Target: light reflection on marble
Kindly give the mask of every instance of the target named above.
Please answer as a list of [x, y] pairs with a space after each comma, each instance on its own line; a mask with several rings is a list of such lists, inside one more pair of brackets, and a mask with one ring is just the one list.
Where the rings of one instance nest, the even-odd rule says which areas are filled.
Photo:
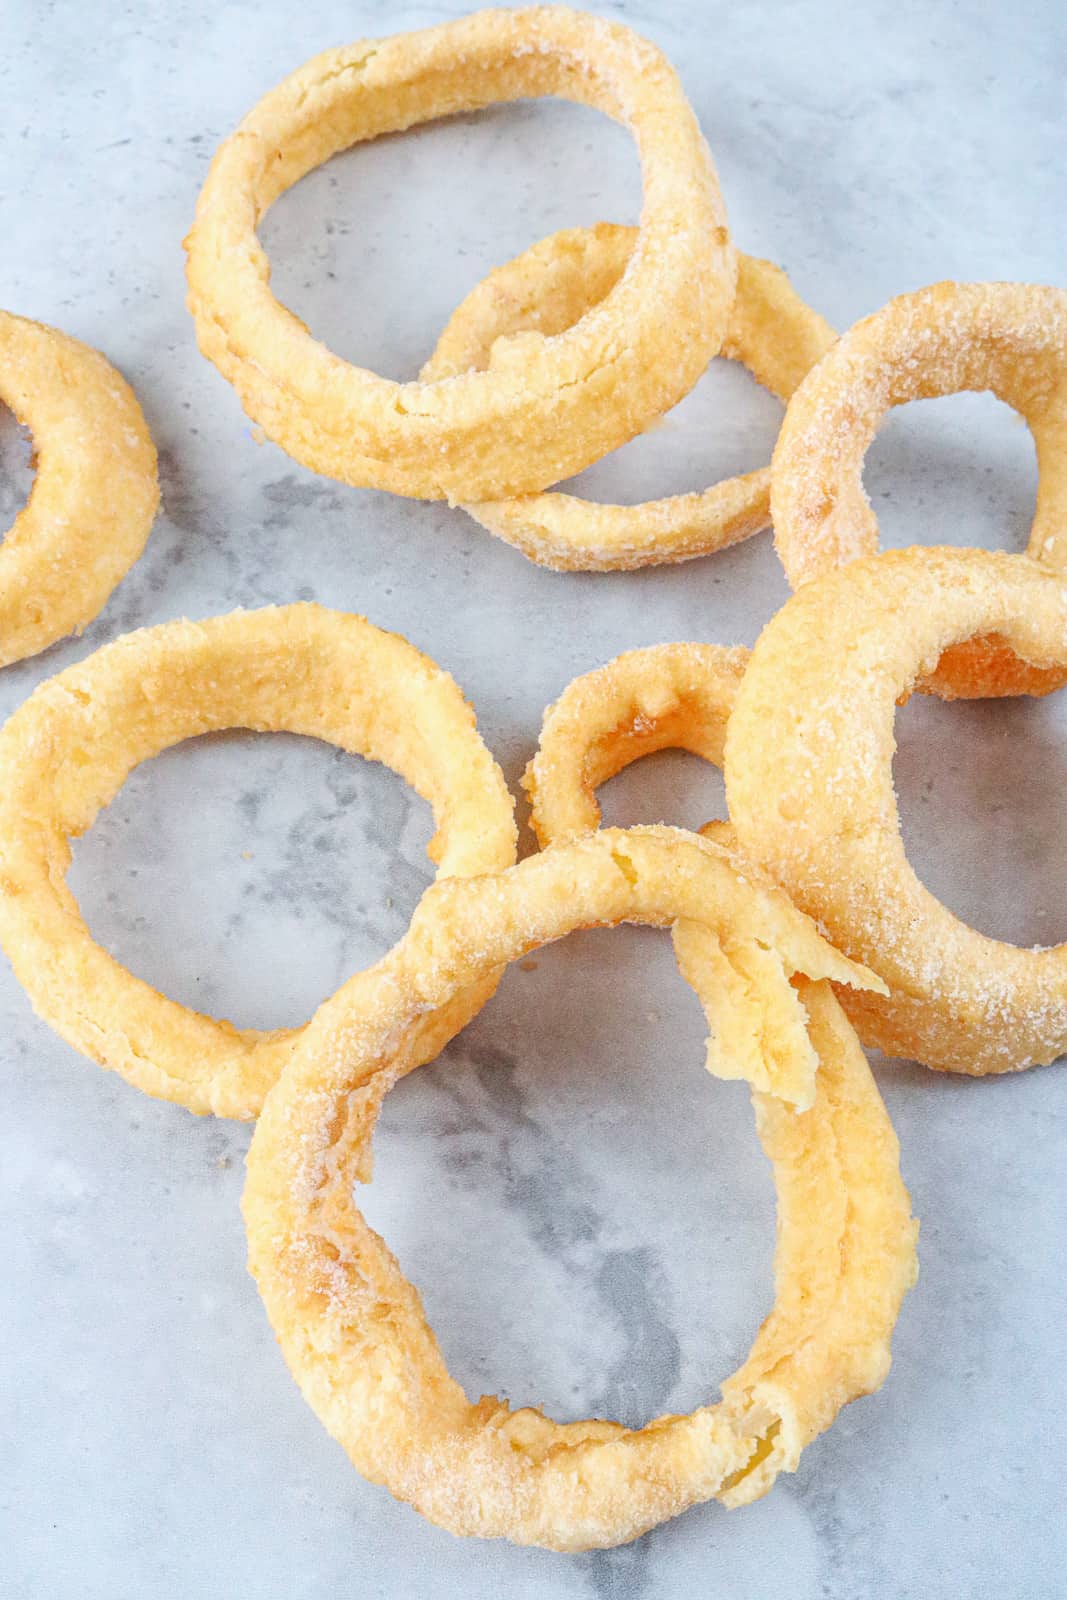
[[[690, 1589], [757, 1600], [925, 1600], [1054, 1594], [1062, 1567], [1064, 1090], [1061, 1068], [980, 1084], [879, 1063], [922, 1230], [922, 1281], [903, 1312], [887, 1387], [849, 1410], [768, 1500], [739, 1514], [703, 1507], [625, 1550], [571, 1558], [452, 1540], [356, 1477], [289, 1381], [247, 1274], [238, 1203], [248, 1130], [158, 1105], [79, 1059], [35, 1019], [6, 966], [0, 966], [2, 1120], [0, 1527], [4, 1600], [371, 1595], [672, 1596]], [[0, 66], [0, 305], [53, 322], [103, 349], [132, 378], [161, 450], [166, 510], [141, 561], [85, 636], [0, 674], [4, 715], [43, 678], [132, 626], [307, 596], [403, 632], [456, 675], [514, 785], [534, 744], [543, 706], [577, 673], [633, 645], [678, 637], [750, 643], [787, 591], [767, 537], [694, 565], [633, 575], [564, 578], [536, 569], [455, 511], [352, 490], [314, 477], [253, 436], [231, 390], [197, 354], [182, 300], [181, 239], [214, 144], [261, 92], [306, 55], [347, 38], [439, 20], [464, 9], [309, 0], [298, 9], [183, 0], [159, 12], [8, 1]], [[572, 1416], [601, 1409], [631, 1421], [705, 1399], [742, 1354], [771, 1297], [772, 1195], [744, 1092], [702, 1074], [700, 1017], [660, 935], [627, 930], [575, 937], [510, 973], [497, 998], [440, 1060], [397, 1087], [384, 1110], [367, 1210], [422, 1289], [448, 1358], [463, 1383]], [[601, 7], [645, 27], [676, 59], [716, 152], [738, 241], [783, 263], [815, 306], [842, 328], [896, 292], [943, 276], [1062, 279], [1061, 47], [1054, 5], [1015, 15], [913, 0], [853, 9], [770, 0], [710, 15], [696, 0]], [[296, 1024], [345, 976], [393, 941], [428, 875], [426, 809], [391, 775], [301, 739], [230, 735], [180, 748], [138, 772], [76, 850], [72, 879], [96, 936], [169, 994], [251, 1025]], [[332, 346], [398, 376], [415, 372], [451, 309], [485, 270], [557, 226], [637, 215], [637, 167], [623, 132], [571, 106], [521, 106], [384, 142], [335, 162], [282, 201], [264, 229], [280, 291]], [[979, 925], [1026, 943], [1065, 936], [1064, 705], [907, 706], [895, 766], [908, 847], [931, 887]], [[995, 401], [965, 397], [894, 415], [873, 446], [866, 479], [887, 539], [1022, 547], [1034, 494], [1028, 434]], [[692, 488], [767, 460], [781, 409], [738, 369], [718, 364], [661, 426], [582, 477], [589, 493], [626, 499]], [[721, 782], [692, 759], [672, 755], [620, 776], [604, 792], [608, 820], [703, 819], [722, 810]], [[17, 505], [19, 443], [5, 427], [0, 462], [16, 471], [5, 515]]]

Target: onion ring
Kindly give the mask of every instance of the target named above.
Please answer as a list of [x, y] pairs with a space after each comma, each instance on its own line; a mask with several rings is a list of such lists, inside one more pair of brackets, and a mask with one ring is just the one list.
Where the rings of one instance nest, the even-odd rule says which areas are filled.
[[[722, 481], [708, 490], [635, 505], [607, 505], [560, 492], [464, 505], [475, 520], [540, 564], [556, 570], [602, 571], [625, 570], [692, 559], [741, 541], [770, 525], [770, 468]], [[623, 275], [638, 237], [635, 228], [603, 224], [557, 232], [487, 276], [457, 308], [420, 376], [428, 382], [488, 367], [497, 338], [557, 337], [608, 294]], [[827, 323], [798, 298], [783, 270], [766, 261], [738, 255], [737, 296], [720, 355], [742, 362], [758, 381], [784, 402], [837, 337]]]
[[[126, 635], [39, 687], [0, 731], [0, 940], [37, 1013], [74, 1047], [153, 1096], [178, 1102], [194, 1111], [252, 1118], [303, 1030], [244, 1030], [178, 1005], [132, 975], [92, 939], [64, 877], [71, 862], [70, 839], [86, 831], [138, 763], [191, 736], [237, 727], [308, 735], [389, 765], [431, 804], [438, 829], [428, 851], [442, 874], [483, 872], [507, 866], [515, 857], [513, 809], [502, 775], [477, 734], [473, 714], [452, 678], [397, 635], [385, 633], [359, 617], [301, 603], [193, 622], [174, 622]], [[488, 982], [478, 994], [462, 995], [447, 1016], [429, 1019], [423, 1046], [432, 1057], [496, 987]]]
[[0, 398], [32, 433], [37, 471], [28, 501], [0, 544], [0, 667], [34, 655], [68, 635], [81, 632], [98, 614], [115, 588], [143, 551], [160, 501], [156, 453], [138, 402], [125, 380], [98, 352], [53, 328], [0, 311]]
[[[473, 499], [534, 491], [570, 475], [635, 435], [689, 391], [721, 343], [734, 293], [736, 265], [711, 157], [672, 68], [656, 48], [619, 24], [553, 6], [486, 11], [424, 31], [356, 44], [318, 56], [265, 96], [218, 151], [201, 194], [187, 246], [188, 301], [201, 350], [235, 386], [248, 414], [297, 461], [344, 481], [423, 498]], [[269, 266], [255, 229], [272, 202], [307, 172], [352, 144], [444, 116], [527, 96], [556, 95], [603, 110], [632, 129], [641, 159], [645, 192], [639, 244], [621, 281], [595, 309], [557, 339], [523, 340], [519, 353], [501, 349], [490, 370], [434, 384], [395, 384], [333, 356], [269, 291]]]
[[[878, 524], [861, 482], [863, 458], [887, 409], [909, 401], [960, 392], [990, 390], [1024, 417], [1034, 438], [1039, 472], [1038, 497], [1027, 553], [1057, 569], [1067, 566], [1067, 291], [1011, 283], [967, 284], [945, 282], [899, 297], [851, 329], [809, 375], [790, 403], [772, 460], [772, 512], [776, 548], [793, 587], [878, 549]], [[976, 638], [956, 647], [916, 685], [947, 698], [1046, 693], [1067, 681], [1064, 669], [1043, 671], [1021, 661], [996, 637]]]
[[598, 829], [601, 818], [594, 790], [640, 757], [668, 748], [686, 749], [721, 769], [726, 726], [749, 655], [747, 649], [678, 642], [633, 650], [574, 680], [545, 714], [538, 749], [521, 780], [531, 802], [531, 825], [542, 848]]
[[[714, 1497], [734, 1506], [762, 1496], [849, 1399], [878, 1387], [888, 1370], [890, 1337], [903, 1295], [914, 1279], [914, 1226], [900, 1175], [897, 1142], [863, 1055], [826, 983], [785, 979], [798, 935], [818, 971], [839, 971], [841, 959], [780, 894], [743, 875], [730, 851], [677, 829], [606, 830], [543, 852], [494, 877], [437, 884], [424, 895], [403, 945], [322, 1008], [264, 1107], [249, 1150], [244, 1200], [250, 1264], [284, 1354], [309, 1403], [361, 1472], [451, 1531], [569, 1551], [623, 1543], [695, 1503]], [[755, 1003], [773, 1030], [783, 989], [794, 1000], [791, 1039], [818, 1057], [815, 1103], [801, 1115], [771, 1094], [753, 1093], [757, 1127], [775, 1171], [779, 1209], [775, 1307], [744, 1366], [724, 1384], [722, 1402], [631, 1430], [609, 1421], [558, 1422], [487, 1396], [473, 1406], [449, 1374], [414, 1287], [352, 1203], [351, 1179], [369, 1179], [371, 1136], [384, 1095], [412, 1065], [408, 1040], [420, 1017], [503, 963], [577, 928], [625, 921], [676, 926], [681, 939], [754, 941], [778, 958], [777, 978], [763, 974]], [[706, 970], [701, 947], [686, 974], [697, 983]], [[715, 984], [701, 999], [717, 1009]]]
[[934, 1068], [982, 1076], [1049, 1062], [1067, 1050], [1067, 945], [1031, 951], [998, 941], [967, 927], [923, 887], [906, 859], [893, 786], [894, 710], [947, 648], [977, 634], [1002, 636], [1024, 662], [1045, 670], [1067, 667], [1067, 587], [1061, 577], [1027, 557], [957, 549], [913, 548], [861, 560], [799, 590], [763, 631], [739, 691], [726, 736], [725, 775], [730, 815], [741, 843], [847, 953], [873, 966], [889, 987], [889, 998], [840, 996], [865, 1043]]
[[[538, 750], [522, 780], [531, 802], [530, 822], [542, 849], [598, 830], [602, 817], [595, 792], [599, 785], [636, 760], [662, 749], [687, 749], [721, 770], [726, 727], [749, 656], [747, 649], [679, 642], [630, 651], [573, 681], [545, 714]], [[780, 1075], [764, 1080], [759, 1074], [767, 1038], [751, 1008], [752, 983], [760, 984], [760, 968], [769, 958], [751, 947], [727, 961], [697, 923], [674, 934], [679, 966], [699, 992], [708, 993], [710, 984], [716, 983], [721, 1004], [715, 1011], [716, 1076], [742, 1076], [754, 1085], [806, 1106], [803, 1080], [786, 1087]], [[701, 836], [734, 847], [733, 829], [717, 820], [700, 829]]]

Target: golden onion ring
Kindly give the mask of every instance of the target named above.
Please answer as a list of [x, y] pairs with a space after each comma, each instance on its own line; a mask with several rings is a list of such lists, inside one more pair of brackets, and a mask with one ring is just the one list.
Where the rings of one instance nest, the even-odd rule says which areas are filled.
[[80, 632], [97, 616], [116, 586], [143, 552], [159, 503], [156, 453], [142, 411], [129, 385], [101, 354], [56, 329], [0, 311], [0, 398], [32, 435], [37, 473], [28, 499], [0, 544], [0, 667], [31, 656], [68, 635]]
[[[673, 828], [605, 830], [543, 852], [494, 877], [439, 882], [425, 894], [402, 945], [322, 1007], [264, 1106], [249, 1152], [244, 1200], [250, 1263], [277, 1338], [306, 1399], [361, 1472], [449, 1531], [569, 1551], [623, 1543], [694, 1504], [713, 1497], [735, 1506], [760, 1497], [850, 1399], [878, 1388], [889, 1368], [891, 1331], [915, 1270], [915, 1228], [900, 1175], [896, 1139], [861, 1050], [826, 982], [786, 978], [800, 946], [806, 972], [842, 973], [842, 959], [780, 894], [744, 873], [729, 850]], [[775, 1306], [743, 1367], [722, 1385], [722, 1400], [685, 1416], [664, 1415], [635, 1430], [601, 1419], [562, 1424], [488, 1396], [473, 1405], [449, 1373], [414, 1286], [352, 1202], [352, 1179], [369, 1180], [373, 1129], [387, 1090], [416, 1064], [409, 1041], [422, 1019], [505, 963], [576, 928], [626, 921], [669, 926], [698, 941], [684, 970], [714, 1018], [723, 997], [718, 985], [702, 986], [708, 944], [741, 940], [777, 956], [777, 973], [763, 969], [751, 996], [770, 1030], [779, 1027], [782, 990], [792, 997], [789, 1038], [816, 1060], [813, 1105], [803, 1113], [769, 1093], [753, 1092], [757, 1129], [775, 1171], [778, 1202]], [[865, 983], [869, 975], [845, 965], [846, 981]]]
[[[806, 379], [790, 402], [773, 457], [771, 502], [776, 548], [793, 588], [878, 549], [878, 522], [861, 483], [864, 456], [887, 409], [909, 401], [967, 391], [989, 390], [1019, 413], [1029, 425], [1037, 453], [1039, 484], [1028, 554], [1058, 570], [1067, 565], [1067, 290], [1032, 285], [1005, 283], [973, 284], [944, 282], [899, 297], [849, 330]], [[1022, 661], [995, 635], [952, 646], [943, 661], [928, 668], [915, 686], [951, 698], [1047, 693], [1067, 680], [1062, 668], [1044, 670]]]
[[600, 827], [600, 810], [594, 794], [598, 786], [641, 757], [668, 748], [686, 749], [721, 769], [726, 727], [750, 653], [742, 647], [729, 648], [699, 643], [670, 643], [629, 651], [574, 680], [545, 713], [538, 748], [522, 780], [531, 802], [531, 825], [542, 847], [576, 837]]
[[[736, 262], [711, 157], [672, 68], [657, 49], [621, 24], [555, 6], [483, 12], [419, 32], [354, 44], [314, 58], [265, 96], [215, 154], [186, 244], [189, 305], [201, 350], [234, 385], [248, 414], [296, 460], [333, 478], [422, 498], [473, 499], [529, 492], [569, 476], [635, 435], [689, 391], [723, 340], [736, 281]], [[332, 355], [269, 291], [270, 266], [255, 231], [271, 203], [309, 171], [353, 144], [445, 116], [523, 97], [555, 95], [600, 109], [631, 128], [640, 156], [645, 190], [639, 242], [621, 279], [606, 297], [560, 337], [499, 346], [490, 369], [430, 384], [391, 382]]]
[[[634, 505], [609, 505], [557, 491], [464, 506], [476, 521], [538, 563], [556, 570], [602, 571], [628, 569], [692, 559], [732, 545], [767, 527], [770, 521], [770, 467], [723, 481], [706, 490]], [[639, 235], [635, 228], [603, 224], [557, 232], [487, 276], [455, 310], [421, 376], [425, 382], [489, 367], [497, 339], [559, 336], [609, 293], [624, 274]], [[736, 297], [720, 355], [742, 362], [758, 381], [784, 402], [837, 337], [828, 324], [799, 298], [782, 269], [766, 261], [739, 254]]]
[[879, 972], [889, 996], [841, 994], [842, 1001], [865, 1043], [934, 1068], [977, 1075], [1007, 1072], [1050, 1061], [1067, 1051], [1067, 946], [1028, 950], [988, 937], [965, 925], [922, 885], [905, 857], [893, 781], [895, 707], [936, 664], [945, 649], [977, 636], [997, 635], [1028, 665], [1045, 672], [1067, 668], [1067, 588], [1062, 578], [1028, 557], [958, 549], [914, 547], [857, 561], [801, 588], [762, 632], [739, 689], [726, 734], [725, 778], [730, 815], [743, 849], [766, 868], [842, 949]]
[[[194, 1111], [252, 1118], [303, 1030], [246, 1030], [186, 1008], [136, 978], [93, 940], [65, 879], [71, 860], [70, 840], [85, 832], [137, 764], [187, 738], [232, 727], [308, 735], [389, 765], [431, 804], [437, 829], [428, 851], [442, 875], [479, 873], [509, 866], [515, 855], [513, 808], [502, 775], [477, 733], [473, 714], [453, 679], [403, 639], [354, 616], [300, 603], [193, 622], [174, 622], [128, 634], [38, 687], [0, 732], [0, 940], [37, 1013], [75, 1048], [153, 1096], [178, 1102]], [[431, 1058], [492, 992], [496, 981], [487, 978], [479, 991], [459, 996], [447, 1013], [427, 1019], [423, 1048]]]

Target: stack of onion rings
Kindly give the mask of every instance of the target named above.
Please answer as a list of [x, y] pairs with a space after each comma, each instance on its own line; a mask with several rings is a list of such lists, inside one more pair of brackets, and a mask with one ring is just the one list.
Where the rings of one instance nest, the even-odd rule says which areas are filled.
[[[253, 1270], [281, 1347], [308, 1402], [365, 1475], [455, 1534], [501, 1537], [564, 1551], [619, 1544], [704, 1499], [739, 1505], [761, 1496], [848, 1400], [878, 1387], [888, 1370], [890, 1337], [904, 1293], [915, 1279], [914, 1227], [900, 1176], [896, 1140], [869, 1070], [822, 974], [841, 974], [841, 959], [776, 892], [745, 876], [728, 850], [677, 829], [604, 830], [546, 851], [491, 879], [442, 881], [426, 893], [399, 948], [321, 1008], [265, 1106], [250, 1148], [244, 1207]], [[521, 954], [580, 927], [621, 923], [673, 924], [713, 943], [746, 929], [786, 965], [754, 988], [769, 1031], [777, 1027], [782, 988], [797, 1004], [792, 1035], [818, 1060], [812, 1108], [801, 1114], [771, 1094], [753, 1094], [759, 1136], [775, 1170], [779, 1211], [775, 1306], [743, 1367], [722, 1385], [723, 1399], [685, 1416], [660, 1416], [637, 1430], [598, 1420], [562, 1424], [488, 1396], [473, 1405], [449, 1374], [414, 1287], [351, 1201], [352, 1178], [369, 1179], [373, 1128], [387, 1090], [417, 1063], [409, 1043], [420, 1022]], [[697, 959], [687, 973], [714, 1017], [722, 996], [699, 983], [706, 967]], [[794, 992], [785, 975], [797, 958], [808, 975]], [[811, 1206], [812, 1172], [820, 1173], [819, 1205]], [[870, 977], [852, 968], [845, 980], [863, 985]]]
[[[477, 734], [473, 714], [453, 680], [406, 641], [355, 616], [299, 604], [192, 622], [174, 622], [125, 636], [39, 687], [0, 731], [0, 941], [39, 1014], [73, 1046], [149, 1093], [198, 1111], [246, 1119], [255, 1115], [302, 1030], [244, 1030], [181, 1006], [135, 977], [92, 939], [66, 882], [71, 839], [85, 832], [137, 764], [189, 737], [237, 727], [309, 735], [389, 765], [432, 805], [437, 830], [429, 850], [441, 873], [472, 874], [504, 868], [515, 859], [513, 807], [502, 774]], [[479, 991], [460, 996], [447, 1014], [427, 1020], [422, 1049], [432, 1057], [486, 999], [496, 984], [488, 978]]]
[[[481, 12], [425, 31], [351, 45], [314, 58], [262, 99], [215, 155], [187, 242], [189, 301], [201, 349], [234, 385], [249, 415], [297, 461], [344, 481], [428, 499], [471, 500], [537, 491], [574, 473], [637, 434], [689, 391], [723, 340], [734, 292], [737, 266], [711, 157], [674, 72], [656, 48], [620, 24], [555, 6]], [[297, 180], [341, 149], [442, 116], [528, 96], [553, 94], [601, 109], [632, 129], [642, 166], [645, 196], [638, 243], [620, 280], [604, 299], [557, 339], [523, 339], [518, 352], [499, 347], [490, 369], [432, 383], [397, 384], [345, 363], [322, 346], [269, 291], [269, 264], [254, 231], [271, 204]]]
[[[598, 571], [623, 570], [692, 559], [738, 542], [767, 527], [770, 520], [770, 467], [724, 481], [703, 491], [630, 506], [601, 504], [558, 492], [483, 502], [465, 507], [478, 522], [540, 564], [558, 570]], [[593, 229], [570, 229], [552, 235], [485, 278], [455, 310], [421, 376], [426, 382], [490, 367], [497, 341], [559, 336], [610, 293], [625, 272], [637, 240], [637, 230], [602, 223]], [[784, 402], [837, 337], [827, 323], [800, 300], [785, 274], [772, 263], [741, 255], [738, 259], [737, 293], [720, 355], [742, 362], [756, 378]]]
[[0, 398], [32, 433], [37, 474], [28, 500], [0, 545], [0, 667], [33, 655], [89, 624], [144, 549], [159, 503], [156, 452], [135, 395], [120, 374], [96, 351], [55, 329], [0, 311]]

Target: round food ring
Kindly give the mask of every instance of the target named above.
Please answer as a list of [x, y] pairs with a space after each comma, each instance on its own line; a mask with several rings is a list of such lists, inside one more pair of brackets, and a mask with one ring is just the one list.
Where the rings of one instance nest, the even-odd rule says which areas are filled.
[[[661, 52], [624, 26], [553, 5], [522, 10], [487, 10], [428, 30], [350, 45], [315, 57], [262, 99], [215, 155], [187, 242], [188, 301], [201, 350], [235, 386], [248, 414], [294, 458], [330, 477], [422, 498], [472, 499], [528, 492], [569, 476], [635, 435], [687, 393], [722, 342], [735, 289], [736, 263], [711, 157], [675, 74]], [[430, 384], [390, 382], [331, 354], [269, 291], [270, 267], [255, 230], [271, 203], [309, 171], [350, 145], [441, 117], [519, 98], [553, 94], [597, 108], [630, 127], [640, 155], [645, 193], [638, 243], [625, 274], [603, 301], [557, 339], [522, 340], [519, 353], [502, 346], [490, 369]]]
[[740, 686], [726, 735], [725, 774], [730, 816], [741, 844], [847, 953], [868, 963], [886, 981], [889, 996], [841, 994], [842, 1002], [866, 1043], [937, 1069], [982, 1075], [1050, 1062], [1067, 1050], [1067, 946], [1027, 950], [988, 937], [965, 925], [923, 886], [906, 859], [893, 784], [895, 708], [947, 649], [976, 635], [1001, 637], [1023, 662], [1045, 673], [1067, 669], [1067, 580], [1027, 557], [968, 550], [915, 547], [857, 561], [800, 590], [764, 629]]
[[[309, 1404], [363, 1474], [450, 1531], [570, 1551], [619, 1544], [704, 1499], [739, 1505], [761, 1496], [848, 1400], [879, 1387], [888, 1369], [890, 1338], [903, 1295], [915, 1278], [914, 1226], [899, 1171], [897, 1141], [858, 1043], [825, 982], [787, 976], [798, 954], [807, 972], [842, 973], [841, 959], [787, 901], [722, 847], [673, 828], [602, 831], [547, 850], [492, 878], [441, 881], [423, 897], [404, 943], [321, 1008], [264, 1106], [249, 1152], [244, 1200], [250, 1264], [283, 1352]], [[414, 1286], [353, 1204], [352, 1179], [369, 1180], [373, 1129], [386, 1092], [414, 1064], [409, 1041], [420, 1020], [507, 962], [574, 929], [624, 922], [675, 926], [679, 939], [756, 941], [778, 956], [777, 975], [765, 972], [755, 1002], [773, 1027], [783, 988], [796, 1000], [792, 1037], [817, 1059], [811, 1109], [800, 1113], [775, 1095], [753, 1092], [759, 1138], [774, 1166], [778, 1204], [775, 1306], [743, 1367], [722, 1385], [722, 1401], [631, 1430], [610, 1421], [557, 1422], [489, 1396], [472, 1404], [448, 1372]], [[698, 983], [706, 967], [699, 949], [686, 975]], [[720, 996], [714, 988], [700, 997], [716, 1013]], [[845, 979], [862, 983], [868, 976], [851, 968]]]
[[[789, 405], [773, 457], [771, 503], [776, 548], [794, 589], [836, 567], [878, 551], [878, 523], [862, 484], [863, 459], [888, 409], [911, 400], [988, 389], [1022, 415], [1033, 436], [1040, 475], [1028, 554], [1058, 570], [1067, 566], [1067, 290], [1009, 283], [972, 284], [944, 282], [899, 297], [849, 330], [802, 383]], [[929, 666], [916, 686], [947, 698], [1046, 693], [1067, 681], [1067, 669], [1041, 669], [1022, 661], [996, 636], [981, 636], [953, 646], [942, 661]]]
[[742, 647], [729, 648], [701, 643], [669, 643], [630, 651], [572, 681], [545, 713], [537, 752], [528, 765], [522, 781], [531, 803], [531, 824], [542, 848], [598, 829], [602, 818], [595, 794], [597, 787], [639, 758], [663, 749], [686, 749], [721, 769], [726, 726], [750, 653]]
[[[545, 714], [538, 748], [522, 779], [531, 803], [530, 822], [542, 849], [598, 830], [602, 815], [595, 795], [598, 786], [636, 760], [663, 749], [686, 749], [721, 770], [726, 727], [749, 656], [748, 650], [696, 643], [672, 643], [632, 650], [572, 681]], [[709, 1044], [709, 1066], [719, 1077], [740, 1077], [797, 1105], [806, 1106], [806, 1079], [789, 1068], [790, 1057], [772, 1046], [777, 1030], [768, 1030], [751, 1008], [751, 995], [775, 957], [752, 944], [741, 950], [723, 941], [709, 941], [693, 923], [684, 933], [676, 929], [675, 946], [680, 968], [699, 993], [717, 995], [714, 1032]], [[730, 825], [716, 821], [699, 830], [704, 837], [734, 846]]]
[[129, 385], [101, 354], [56, 329], [0, 311], [0, 398], [32, 435], [37, 473], [28, 499], [0, 544], [0, 667], [32, 655], [84, 627], [97, 616], [115, 587], [143, 552], [159, 503], [156, 453], [143, 414]]
[[[539, 564], [558, 570], [599, 571], [630, 569], [697, 558], [740, 541], [770, 525], [770, 467], [720, 482], [707, 490], [634, 505], [609, 505], [558, 492], [464, 505], [474, 519]], [[487, 276], [456, 309], [421, 375], [424, 382], [484, 369], [491, 364], [495, 342], [503, 337], [519, 349], [518, 338], [558, 337], [609, 294], [626, 270], [639, 235], [635, 228], [603, 224], [557, 232]], [[799, 298], [781, 269], [766, 261], [739, 254], [736, 297], [720, 355], [742, 362], [757, 380], [784, 402], [837, 337], [828, 324]]]
[[[515, 857], [513, 806], [502, 775], [477, 733], [473, 714], [452, 678], [404, 640], [354, 615], [299, 604], [231, 614], [201, 622], [172, 622], [123, 636], [40, 686], [0, 730], [0, 940], [37, 1013], [74, 1047], [154, 1096], [178, 1102], [194, 1111], [253, 1118], [303, 1030], [245, 1030], [185, 1008], [135, 977], [93, 940], [65, 879], [71, 860], [70, 840], [85, 832], [137, 764], [188, 738], [232, 728], [304, 734], [387, 764], [431, 804], [437, 829], [428, 851], [442, 874], [480, 873], [507, 867]], [[487, 978], [478, 990], [459, 995], [446, 1013], [426, 1019], [422, 1047], [432, 1057], [492, 992], [496, 981]]]

